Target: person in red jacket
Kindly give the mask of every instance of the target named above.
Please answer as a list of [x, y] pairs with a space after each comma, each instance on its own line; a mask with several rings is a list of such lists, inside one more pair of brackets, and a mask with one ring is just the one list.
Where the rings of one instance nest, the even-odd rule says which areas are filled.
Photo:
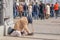
[[55, 13], [56, 19], [58, 16], [59, 4], [56, 2], [54, 6]]

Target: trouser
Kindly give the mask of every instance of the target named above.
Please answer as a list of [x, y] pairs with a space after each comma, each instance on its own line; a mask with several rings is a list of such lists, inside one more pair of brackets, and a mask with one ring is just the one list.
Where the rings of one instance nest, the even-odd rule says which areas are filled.
[[40, 15], [41, 19], [44, 19], [44, 14], [42, 14]]
[[24, 11], [24, 16], [28, 17], [27, 16], [27, 11]]
[[11, 36], [17, 37], [16, 36], [20, 37], [21, 36], [21, 32], [16, 30], [17, 31], [13, 31], [11, 34]]
[[34, 19], [38, 19], [39, 15], [39, 13], [37, 12], [33, 12], [33, 15]]
[[23, 16], [23, 12], [19, 12], [19, 16], [22, 17]]
[[13, 10], [13, 14], [14, 18], [17, 17], [19, 12], [17, 10]]
[[53, 17], [54, 17], [54, 10], [52, 10], [50, 16]]
[[29, 12], [28, 16], [32, 17], [32, 12]]
[[57, 19], [58, 16], [58, 10], [55, 10], [55, 15]]

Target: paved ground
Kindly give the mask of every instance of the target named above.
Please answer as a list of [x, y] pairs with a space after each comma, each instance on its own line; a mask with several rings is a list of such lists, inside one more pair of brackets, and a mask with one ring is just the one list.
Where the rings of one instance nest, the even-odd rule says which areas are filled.
[[[3, 37], [0, 37], [0, 40], [60, 40], [60, 18], [54, 19], [56, 18], [48, 18], [50, 19], [40, 20], [34, 20], [33, 22], [34, 34], [33, 36], [26, 36], [16, 37], [4, 36], [6, 37], [1, 36]], [[32, 31], [32, 26], [29, 24], [28, 26], [31, 31]]]

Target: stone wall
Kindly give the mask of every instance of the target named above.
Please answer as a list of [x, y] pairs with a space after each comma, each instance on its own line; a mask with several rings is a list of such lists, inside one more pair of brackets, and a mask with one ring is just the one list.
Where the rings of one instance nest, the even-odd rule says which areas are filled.
[[[13, 0], [3, 0], [3, 18], [8, 18], [9, 17], [9, 19], [13, 22]], [[4, 34], [7, 34], [7, 31], [6, 30], [8, 30], [8, 27], [7, 26], [5, 27], [4, 25], [6, 24], [4, 24], [2, 27], [0, 27], [0, 36], [3, 36]], [[12, 25], [11, 27], [14, 26]], [[4, 23], [6, 22], [4, 21]], [[5, 29], [5, 28], [7, 28]], [[4, 30], [5, 30], [5, 31]]]

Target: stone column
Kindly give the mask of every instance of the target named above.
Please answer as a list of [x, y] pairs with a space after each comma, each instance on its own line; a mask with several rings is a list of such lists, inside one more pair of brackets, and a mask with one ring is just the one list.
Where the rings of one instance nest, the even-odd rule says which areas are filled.
[[4, 28], [3, 30], [4, 26], [4, 24], [3, 20], [4, 22], [3, 15], [3, 0], [0, 0], [0, 36], [3, 36]]
[[[4, 23], [4, 29], [3, 27], [4, 31], [4, 35], [7, 35], [8, 31], [9, 26], [10, 27], [13, 27], [13, 23], [12, 25], [13, 21], [13, 0], [3, 0], [4, 5], [3, 6], [3, 10], [4, 18], [10, 18], [8, 20], [4, 21], [5, 25]], [[7, 24], [8, 24], [8, 25], [7, 26]]]

